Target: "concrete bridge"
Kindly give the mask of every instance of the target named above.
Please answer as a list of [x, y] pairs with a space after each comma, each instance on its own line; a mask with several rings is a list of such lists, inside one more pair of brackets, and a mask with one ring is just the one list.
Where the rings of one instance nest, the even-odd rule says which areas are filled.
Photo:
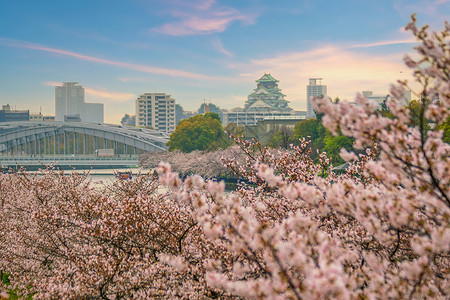
[[[8, 123], [0, 123], [0, 166], [14, 166], [18, 164], [29, 165], [39, 165], [56, 162], [60, 165], [69, 165], [73, 166], [82, 165], [114, 165], [121, 166], [138, 164], [138, 155], [147, 152], [167, 151], [166, 143], [169, 139], [169, 135], [155, 130], [126, 126], [115, 125], [71, 122], [10, 122]], [[114, 149], [114, 154], [103, 157], [97, 155], [99, 149]]]

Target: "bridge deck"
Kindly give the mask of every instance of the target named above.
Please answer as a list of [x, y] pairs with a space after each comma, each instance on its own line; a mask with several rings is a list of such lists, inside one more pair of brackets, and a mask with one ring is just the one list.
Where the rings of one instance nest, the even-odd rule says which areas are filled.
[[137, 155], [123, 155], [112, 157], [97, 157], [85, 155], [71, 156], [38, 156], [40, 155], [32, 156], [27, 156], [19, 156], [15, 157], [5, 156], [0, 156], [0, 167], [5, 168], [20, 166], [37, 166], [35, 167], [46, 165], [71, 166], [75, 167], [78, 166], [93, 166], [97, 167], [106, 166], [104, 167], [113, 166], [139, 166], [139, 159]]

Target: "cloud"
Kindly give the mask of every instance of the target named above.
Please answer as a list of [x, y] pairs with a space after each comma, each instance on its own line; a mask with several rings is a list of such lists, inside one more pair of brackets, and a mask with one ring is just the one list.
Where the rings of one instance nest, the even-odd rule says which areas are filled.
[[233, 57], [233, 53], [232, 53], [226, 49], [225, 48], [222, 43], [220, 39], [218, 37], [214, 37], [211, 41], [212, 46], [219, 52], [229, 57]]
[[240, 21], [245, 24], [253, 24], [255, 19], [255, 15], [249, 14], [244, 14], [233, 8], [216, 5], [216, 1], [212, 0], [202, 0], [193, 4], [189, 1], [177, 3], [178, 7], [174, 10], [170, 10], [170, 14], [175, 18], [179, 20], [178, 21], [167, 23], [159, 27], [153, 28], [153, 31], [174, 36], [181, 36], [207, 34], [222, 32], [235, 21]]
[[357, 44], [349, 46], [348, 48], [365, 48], [383, 46], [395, 45], [404, 44], [410, 44], [418, 42], [413, 38], [408, 38], [410, 39], [396, 40], [390, 40], [382, 41], [371, 43], [361, 44]]
[[94, 96], [98, 98], [102, 98], [114, 102], [125, 102], [136, 99], [136, 95], [131, 93], [126, 93], [109, 91], [105, 89], [99, 89], [87, 88], [86, 86], [85, 91], [87, 95]]
[[51, 81], [48, 81], [41, 83], [46, 86], [50, 86], [54, 87], [57, 86], [61, 86], [62, 84], [62, 82]]
[[174, 69], [170, 69], [151, 66], [142, 65], [123, 62], [110, 60], [105, 59], [86, 55], [70, 51], [63, 50], [30, 43], [26, 42], [0, 38], [0, 43], [7, 46], [42, 51], [76, 58], [81, 60], [94, 62], [97, 63], [115, 66], [131, 70], [147, 73], [177, 77], [181, 77], [195, 79], [217, 79], [217, 78], [197, 73]]

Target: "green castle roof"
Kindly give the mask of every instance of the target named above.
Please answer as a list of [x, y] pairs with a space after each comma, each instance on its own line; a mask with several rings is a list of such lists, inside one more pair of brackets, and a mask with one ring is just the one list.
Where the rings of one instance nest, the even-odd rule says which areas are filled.
[[259, 79], [255, 81], [258, 82], [271, 82], [276, 81], [274, 82], [279, 82], [279, 80], [277, 80], [273, 77], [269, 74], [271, 73], [266, 73]]
[[287, 96], [282, 93], [281, 94], [281, 89], [277, 88], [268, 89], [263, 86], [262, 86], [255, 88], [252, 93], [252, 94], [249, 95], [254, 95], [259, 89], [263, 89], [269, 93], [270, 94], [274, 94], [276, 95]]

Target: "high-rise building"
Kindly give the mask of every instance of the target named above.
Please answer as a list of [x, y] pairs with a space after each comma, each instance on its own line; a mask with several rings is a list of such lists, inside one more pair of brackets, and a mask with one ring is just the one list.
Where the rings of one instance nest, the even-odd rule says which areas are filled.
[[145, 127], [150, 127], [156, 130], [168, 133], [171, 133], [175, 131], [175, 100], [171, 96], [164, 93], [145, 93], [136, 98], [136, 126]]
[[74, 116], [79, 115], [82, 122], [103, 123], [104, 117], [103, 104], [95, 103], [85, 103], [85, 91], [83, 87], [76, 82], [64, 82], [62, 86], [55, 86], [55, 120], [63, 122], [66, 116]]
[[307, 85], [307, 110], [306, 117], [307, 119], [316, 117], [314, 111], [311, 100], [316, 97], [323, 97], [327, 95], [327, 86], [325, 85], [321, 85], [321, 82], [322, 78], [310, 78], [309, 81], [309, 85]]
[[83, 87], [76, 82], [64, 82], [62, 86], [55, 86], [55, 121], [64, 121], [64, 115], [73, 115], [80, 114], [81, 107], [84, 102], [85, 95], [85, 91]]

